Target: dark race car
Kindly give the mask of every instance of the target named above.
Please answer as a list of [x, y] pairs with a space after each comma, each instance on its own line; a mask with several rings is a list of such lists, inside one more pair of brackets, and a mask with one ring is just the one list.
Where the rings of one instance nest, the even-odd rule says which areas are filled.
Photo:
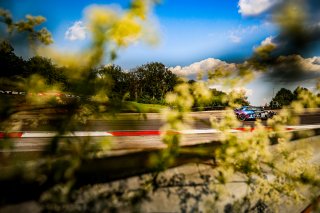
[[235, 109], [234, 111], [238, 119], [243, 121], [248, 120], [254, 120], [258, 119], [267, 120], [268, 118], [272, 118], [276, 113], [275, 112], [270, 110], [266, 110], [262, 107], [244, 106], [243, 107]]

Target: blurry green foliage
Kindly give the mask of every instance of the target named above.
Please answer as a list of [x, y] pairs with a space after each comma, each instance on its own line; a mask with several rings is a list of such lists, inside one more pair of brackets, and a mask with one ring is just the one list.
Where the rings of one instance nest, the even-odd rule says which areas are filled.
[[[315, 94], [307, 89], [299, 86], [292, 92], [289, 89], [281, 88], [272, 99], [269, 105], [271, 106], [277, 104], [278, 109], [279, 108], [283, 107], [288, 106], [293, 103], [297, 103], [293, 101], [304, 100], [303, 108], [315, 108], [319, 107], [319, 104], [317, 103], [317, 99]], [[307, 100], [316, 100], [311, 102]]]
[[0, 15], [1, 19], [0, 21], [7, 25], [7, 30], [10, 35], [17, 33], [19, 33], [24, 32], [28, 34], [28, 37], [31, 44], [34, 45], [38, 44], [38, 42], [48, 45], [52, 43], [53, 43], [53, 41], [50, 33], [45, 27], [40, 29], [41, 30], [35, 30], [35, 26], [36, 27], [46, 21], [45, 17], [39, 16], [26, 15], [25, 20], [22, 20], [15, 22], [12, 17], [11, 13], [7, 10], [0, 8]]
[[[299, 186], [309, 186], [319, 189], [319, 166], [309, 162], [313, 152], [306, 147], [296, 148], [290, 142], [292, 134], [284, 131], [287, 124], [297, 123], [297, 115], [302, 111], [304, 106], [314, 107], [319, 105], [319, 96], [314, 96], [304, 89], [297, 90], [297, 99], [291, 103], [291, 108], [283, 110], [267, 123], [274, 131], [267, 131], [259, 121], [255, 124], [256, 130], [252, 132], [245, 132], [238, 135], [230, 133], [230, 129], [240, 126], [231, 108], [247, 104], [245, 95], [240, 91], [233, 90], [227, 96], [208, 89], [208, 82], [200, 81], [189, 83], [183, 79], [176, 85], [177, 78], [160, 63], [152, 63], [138, 67], [128, 78], [136, 83], [140, 80], [141, 85], [131, 88], [125, 81], [126, 75], [119, 67], [113, 66], [99, 68], [106, 57], [110, 63], [114, 60], [119, 49], [126, 47], [141, 38], [148, 42], [157, 40], [147, 36], [149, 27], [148, 17], [153, 1], [134, 0], [128, 9], [116, 11], [111, 7], [93, 6], [86, 11], [85, 17], [92, 40], [90, 48], [78, 53], [67, 53], [48, 47], [33, 46], [38, 43], [49, 44], [53, 41], [49, 32], [44, 28], [38, 31], [33, 28], [43, 23], [46, 18], [27, 15], [25, 20], [15, 22], [8, 11], [0, 10], [1, 21], [7, 25], [8, 33], [26, 32], [36, 53], [45, 57], [35, 56], [26, 63], [29, 68], [25, 70], [25, 77], [13, 85], [27, 92], [26, 98], [29, 104], [63, 108], [66, 112], [58, 119], [54, 129], [58, 134], [47, 147], [47, 151], [39, 161], [23, 163], [1, 169], [0, 182], [9, 177], [18, 177], [27, 182], [31, 180], [38, 186], [37, 190], [42, 190], [40, 199], [50, 211], [68, 210], [57, 208], [72, 202], [75, 191], [76, 175], [83, 163], [103, 155], [103, 151], [110, 149], [108, 140], [104, 139], [97, 143], [91, 143], [90, 138], [84, 138], [73, 141], [61, 135], [75, 131], [81, 122], [85, 123], [89, 118], [102, 116], [108, 112], [108, 102], [111, 98], [122, 100], [127, 96], [125, 89], [129, 89], [135, 99], [146, 94], [152, 99], [164, 99], [172, 108], [163, 108], [162, 114], [165, 124], [161, 129], [164, 133], [162, 139], [167, 148], [160, 154], [153, 157], [149, 162], [160, 172], [172, 165], [179, 154], [182, 135], [173, 133], [190, 128], [192, 121], [190, 113], [194, 105], [203, 106], [213, 100], [212, 96], [222, 96], [221, 101], [229, 106], [222, 119], [210, 118], [212, 127], [220, 130], [222, 134], [221, 146], [216, 149], [214, 155], [214, 167], [211, 177], [202, 179], [206, 185], [205, 191], [214, 195], [209, 206], [215, 206], [216, 202], [224, 200], [226, 194], [232, 195], [225, 187], [235, 175], [240, 175], [247, 186], [245, 198], [234, 202], [234, 208], [242, 208], [248, 199], [263, 202], [273, 207], [284, 199], [292, 198], [297, 202], [305, 198], [299, 191]], [[274, 46], [257, 47], [254, 57], [244, 63], [231, 66], [221, 66], [207, 73], [209, 83], [217, 83], [234, 88], [252, 80], [256, 69], [266, 71], [273, 58], [268, 54], [273, 51]], [[147, 193], [157, 189], [159, 175], [155, 174], [149, 179], [141, 181], [141, 189], [132, 192], [122, 189], [103, 194], [101, 199], [106, 199], [113, 212], [122, 201], [125, 205], [136, 204], [147, 197]], [[12, 102], [0, 100], [1, 128], [5, 131], [10, 131], [14, 128], [3, 128], [13, 119]], [[36, 96], [31, 94], [65, 92], [65, 88], [82, 97], [66, 100], [58, 98]], [[9, 66], [16, 62], [22, 63], [22, 59], [13, 55], [13, 49], [6, 43], [1, 43], [1, 53], [9, 56]], [[279, 24], [285, 27], [293, 25], [290, 21], [285, 23], [279, 16]], [[150, 87], [148, 84], [151, 78], [156, 78], [157, 87]], [[272, 142], [270, 138], [276, 139], [272, 152], [270, 146]], [[183, 177], [175, 177], [174, 181], [183, 181]], [[8, 139], [1, 139], [1, 145], [7, 143]], [[296, 13], [290, 15], [299, 21]], [[186, 203], [187, 197], [183, 197], [182, 204]], [[191, 196], [187, 193], [181, 193], [182, 196]], [[14, 71], [10, 76], [17, 76]], [[118, 96], [113, 95], [118, 90]], [[40, 114], [36, 119], [42, 119]], [[2, 64], [8, 63], [3, 59]], [[54, 64], [60, 65], [58, 69]]]

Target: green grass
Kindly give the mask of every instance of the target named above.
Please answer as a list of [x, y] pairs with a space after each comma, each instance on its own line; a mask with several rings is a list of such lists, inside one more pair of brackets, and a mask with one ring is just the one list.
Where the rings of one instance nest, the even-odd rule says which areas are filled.
[[167, 107], [167, 106], [156, 104], [146, 104], [134, 102], [125, 102], [125, 106], [123, 110], [124, 112], [141, 113], [157, 113], [161, 111], [163, 109]]

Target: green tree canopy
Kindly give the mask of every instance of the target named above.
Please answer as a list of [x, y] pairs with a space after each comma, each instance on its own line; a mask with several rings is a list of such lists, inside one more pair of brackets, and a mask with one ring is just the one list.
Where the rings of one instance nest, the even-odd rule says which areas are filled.
[[50, 84], [62, 82], [66, 83], [66, 78], [63, 72], [63, 68], [59, 68], [54, 64], [52, 63], [51, 59], [39, 56], [34, 56], [27, 61], [26, 65], [26, 75], [29, 76], [33, 74], [37, 74], [42, 76], [42, 77], [46, 79], [47, 83]]
[[285, 88], [281, 88], [276, 94], [275, 97], [271, 100], [270, 105], [273, 105], [273, 103], [278, 103], [279, 106], [287, 106], [291, 104], [291, 103], [294, 99], [294, 94], [289, 90]]
[[128, 73], [124, 72], [121, 67], [113, 64], [111, 65], [107, 65], [102, 67], [97, 70], [97, 74], [99, 78], [102, 78], [108, 81], [108, 79], [111, 87], [109, 91], [110, 92], [109, 97], [112, 98], [122, 99], [129, 90], [129, 86], [130, 82]]
[[9, 42], [4, 40], [0, 44], [0, 77], [6, 77], [10, 78], [12, 77], [23, 76], [25, 73], [25, 64], [24, 60], [20, 57], [16, 56], [14, 52], [14, 48], [12, 46]]
[[178, 77], [167, 68], [164, 64], [157, 62], [152, 62], [154, 63], [149, 63], [138, 67], [132, 71], [131, 75], [131, 79], [132, 79], [131, 83], [136, 84], [131, 86], [133, 89], [133, 93], [135, 98], [146, 99], [159, 100], [163, 99], [166, 93], [173, 90], [174, 86], [178, 83]]
[[300, 86], [299, 86], [293, 91], [294, 99], [294, 100], [298, 100], [299, 92], [300, 94], [303, 90], [304, 91], [308, 93], [311, 93], [308, 89]]

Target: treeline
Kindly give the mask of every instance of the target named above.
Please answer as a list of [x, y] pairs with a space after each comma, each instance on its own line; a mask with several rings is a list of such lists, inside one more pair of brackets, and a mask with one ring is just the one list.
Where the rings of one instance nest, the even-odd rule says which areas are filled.
[[[272, 99], [269, 104], [270, 107], [273, 108], [281, 108], [285, 106], [289, 106], [292, 102], [297, 100], [303, 98], [302, 96], [311, 96], [309, 97], [316, 96], [320, 96], [320, 94], [315, 94], [311, 91], [306, 88], [299, 86], [292, 92], [291, 90], [285, 88], [281, 88]], [[311, 107], [309, 106], [304, 106], [307, 107]]]
[[[48, 85], [52, 85], [57, 84], [61, 86], [62, 91], [78, 95], [85, 95], [86, 91], [92, 90], [97, 79], [103, 80], [103, 83], [107, 82], [105, 93], [107, 94], [111, 101], [115, 102], [124, 101], [135, 101], [140, 103], [155, 104], [165, 104], [164, 100], [166, 93], [172, 91], [177, 84], [181, 81], [178, 76], [173, 73], [163, 64], [158, 62], [154, 62], [139, 66], [128, 71], [123, 69], [119, 66], [115, 65], [106, 65], [92, 69], [88, 78], [91, 78], [92, 84], [80, 89], [76, 87], [77, 83], [74, 82], [67, 77], [67, 73], [71, 73], [75, 71], [68, 68], [56, 65], [51, 59], [39, 56], [32, 57], [26, 60], [18, 56], [14, 53], [14, 49], [6, 40], [0, 43], [0, 82], [1, 90], [6, 89], [15, 89], [13, 85], [8, 83], [7, 79], [17, 82], [26, 79], [35, 74], [42, 76]], [[305, 94], [316, 95], [307, 89], [299, 86], [293, 92], [285, 88], [281, 88], [272, 99], [268, 105], [273, 108], [281, 108], [289, 105], [294, 101], [298, 99], [302, 91]], [[215, 89], [211, 89], [212, 95], [212, 100], [204, 104], [194, 103], [194, 109], [210, 109], [228, 106], [228, 94], [222, 91]], [[245, 94], [236, 101], [241, 105], [250, 105]], [[194, 84], [195, 80], [190, 80], [188, 84]]]
[[[64, 89], [68, 89], [68, 84], [67, 79], [64, 73], [66, 68], [56, 66], [51, 60], [43, 57], [37, 56], [31, 58], [27, 60], [25, 60], [21, 57], [16, 56], [14, 52], [14, 48], [6, 41], [2, 41], [0, 44], [0, 77], [3, 79], [9, 79], [15, 81], [19, 81], [23, 79], [23, 78], [27, 78], [34, 74], [37, 74], [41, 76], [46, 79], [46, 83], [52, 85], [58, 83], [64, 85]], [[1, 81], [2, 86], [8, 87], [6, 88], [0, 88], [3, 89], [11, 89], [12, 84], [2, 85], [6, 83], [3, 81]]]
[[109, 65], [101, 67], [94, 71], [101, 78], [111, 78], [111, 88], [110, 92], [109, 97], [113, 99], [123, 99], [132, 101], [136, 101], [142, 103], [149, 103], [164, 104], [164, 98], [166, 93], [172, 91], [175, 86], [179, 81], [178, 77], [162, 64], [163, 63], [154, 62], [139, 66], [129, 71], [125, 71], [119, 66], [113, 65]]
[[[39, 75], [46, 80], [46, 84], [51, 85], [59, 84], [63, 92], [67, 92], [76, 95], [85, 95], [86, 91], [93, 90], [94, 84], [103, 82], [108, 84], [105, 91], [111, 101], [115, 102], [124, 101], [135, 101], [140, 103], [155, 104], [165, 104], [165, 94], [172, 91], [177, 84], [181, 82], [180, 78], [169, 70], [164, 64], [158, 62], [154, 62], [139, 66], [128, 71], [123, 69], [119, 66], [115, 65], [107, 65], [91, 69], [90, 74], [87, 76], [93, 83], [85, 88], [76, 88], [78, 84], [69, 79], [67, 75], [75, 71], [66, 67], [62, 67], [55, 64], [51, 59], [39, 56], [32, 57], [26, 60], [15, 55], [13, 47], [7, 42], [3, 41], [0, 45], [0, 79], [10, 79], [14, 81], [19, 81], [22, 79], [26, 79], [35, 74]], [[227, 93], [212, 88], [212, 100], [206, 103], [194, 103], [194, 108], [204, 108], [224, 107], [228, 105], [227, 97]], [[249, 103], [245, 95], [237, 101], [242, 105], [248, 105]], [[6, 85], [5, 81], [1, 81], [1, 89], [14, 89], [11, 84]], [[190, 80], [189, 84], [195, 83], [195, 80]]]
[[[91, 82], [93, 82], [98, 79], [103, 80], [103, 82], [107, 82], [106, 92], [109, 98], [114, 99], [134, 101], [145, 103], [163, 103], [165, 94], [170, 91], [172, 91], [174, 87], [179, 81], [178, 77], [162, 64], [157, 62], [153, 62], [137, 67], [129, 71], [123, 70], [120, 66], [114, 65], [107, 65], [91, 69], [89, 77]], [[62, 67], [55, 64], [51, 59], [39, 56], [32, 57], [26, 60], [15, 55], [13, 47], [8, 42], [4, 41], [0, 43], [0, 79], [9, 79], [16, 82], [29, 77], [35, 74], [39, 75], [46, 80], [46, 84], [51, 85], [58, 84], [64, 92], [74, 93], [76, 95], [86, 95], [84, 94], [76, 94], [80, 91], [83, 92], [85, 90], [79, 90], [71, 80], [67, 76], [74, 71], [66, 67]], [[1, 83], [2, 89], [14, 89], [12, 84], [6, 84], [6, 81], [2, 80]], [[87, 90], [93, 89], [89, 87], [85, 89]]]

